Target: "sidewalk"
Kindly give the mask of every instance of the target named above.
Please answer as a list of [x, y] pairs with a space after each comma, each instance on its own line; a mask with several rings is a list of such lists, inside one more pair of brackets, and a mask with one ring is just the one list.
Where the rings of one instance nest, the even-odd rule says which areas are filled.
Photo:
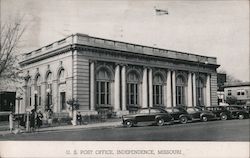
[[[40, 132], [57, 131], [63, 131], [79, 129], [94, 129], [105, 128], [114, 127], [118, 127], [122, 126], [121, 118], [116, 120], [112, 120], [110, 121], [108, 120], [105, 122], [92, 123], [84, 125], [75, 125], [77, 126], [69, 125], [60, 126], [48, 127], [42, 127], [38, 130], [36, 130], [36, 132]], [[4, 136], [5, 135], [10, 134], [14, 134], [12, 131], [12, 133], [8, 130], [4, 130], [6, 131], [0, 131], [0, 135]], [[21, 133], [30, 133], [23, 130], [22, 130]]]

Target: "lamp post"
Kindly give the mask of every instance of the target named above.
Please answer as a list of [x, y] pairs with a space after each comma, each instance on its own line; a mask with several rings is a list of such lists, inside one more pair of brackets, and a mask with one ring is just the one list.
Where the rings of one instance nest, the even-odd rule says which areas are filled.
[[24, 99], [19, 96], [21, 95], [17, 95], [16, 99], [18, 102], [18, 111], [17, 109], [18, 115], [18, 127], [19, 129], [20, 119], [19, 114], [20, 104], [20, 100]]
[[[47, 102], [47, 106], [46, 110], [49, 110], [50, 108], [50, 94], [51, 90], [49, 88], [46, 90], [47, 94], [47, 100], [48, 98]], [[51, 99], [52, 99], [52, 98], [51, 97]]]

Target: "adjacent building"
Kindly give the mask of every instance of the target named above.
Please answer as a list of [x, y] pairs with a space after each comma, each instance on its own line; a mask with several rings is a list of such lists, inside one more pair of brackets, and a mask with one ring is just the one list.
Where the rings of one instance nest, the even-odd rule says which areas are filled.
[[25, 111], [34, 108], [35, 101], [39, 109], [44, 110], [48, 106], [52, 107], [53, 111], [59, 113], [68, 112], [67, 100], [74, 98], [78, 100], [79, 105], [79, 110], [83, 113], [96, 113], [100, 110], [107, 109], [114, 112], [118, 115], [134, 111], [141, 107], [145, 107], [162, 106], [166, 107], [179, 106], [204, 106], [217, 105], [217, 75], [216, 70], [219, 66], [215, 57], [210, 57], [157, 48], [134, 44], [99, 38], [93, 37], [83, 34], [75, 34], [68, 37], [23, 55], [23, 60], [20, 64], [25, 74], [25, 81], [23, 85], [24, 93], [24, 106]]
[[246, 104], [247, 101], [250, 102], [250, 82], [237, 82], [235, 83], [225, 83], [224, 86], [224, 90], [225, 98], [231, 97], [235, 97], [236, 101], [236, 104]]

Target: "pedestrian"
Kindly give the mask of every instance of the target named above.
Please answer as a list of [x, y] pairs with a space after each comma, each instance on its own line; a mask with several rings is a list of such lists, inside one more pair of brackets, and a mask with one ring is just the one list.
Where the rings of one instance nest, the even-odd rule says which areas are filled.
[[14, 124], [14, 120], [13, 122], [14, 116], [12, 112], [11, 112], [9, 116], [9, 128], [11, 133], [12, 133]]
[[77, 125], [81, 125], [82, 123], [82, 117], [80, 112], [78, 112], [76, 116], [77, 120]]
[[31, 110], [30, 121], [30, 129], [32, 133], [35, 129], [35, 110], [33, 110], [35, 109]]
[[48, 125], [51, 126], [52, 124], [52, 118], [53, 112], [50, 108], [47, 113], [47, 115]]
[[42, 125], [42, 121], [43, 115], [41, 111], [39, 111], [37, 115], [37, 124], [38, 130]]

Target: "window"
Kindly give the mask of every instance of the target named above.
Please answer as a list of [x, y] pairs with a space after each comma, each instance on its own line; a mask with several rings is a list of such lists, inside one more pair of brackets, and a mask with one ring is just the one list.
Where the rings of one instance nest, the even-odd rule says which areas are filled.
[[150, 113], [154, 113], [152, 114], [159, 113], [163, 113], [161, 110], [157, 109], [150, 109]]
[[38, 105], [40, 106], [41, 104], [41, 76], [39, 75], [37, 75], [35, 82], [35, 89], [37, 92], [37, 98], [34, 98], [39, 100], [36, 100]]
[[30, 77], [27, 81], [27, 105], [30, 106], [32, 105], [31, 100], [32, 100], [31, 89], [31, 79]]
[[199, 106], [204, 105], [204, 86], [205, 88], [204, 82], [200, 79], [198, 79], [196, 83], [197, 83], [196, 88], [196, 97], [197, 105]]
[[241, 95], [245, 95], [245, 91], [243, 90], [242, 89]]
[[97, 105], [110, 105], [110, 76], [108, 72], [104, 69], [102, 69], [98, 71], [96, 78], [96, 95]]
[[127, 79], [127, 103], [128, 105], [132, 105], [137, 106], [138, 104], [138, 86], [139, 88], [138, 84], [139, 80], [137, 74], [134, 72], [132, 72], [128, 74]]
[[153, 79], [153, 104], [154, 106], [158, 106], [163, 104], [163, 81], [161, 76], [159, 75], [155, 75]]
[[61, 69], [59, 73], [59, 80], [60, 84], [61, 82], [65, 82], [65, 70], [63, 69]]
[[194, 113], [195, 111], [196, 110], [192, 108], [188, 108], [187, 111], [189, 113]]
[[176, 80], [176, 104], [177, 106], [181, 106], [185, 105], [185, 85], [184, 78], [182, 76], [178, 76]]
[[142, 114], [149, 114], [149, 109], [142, 109], [142, 111], [141, 109], [139, 113]]
[[241, 93], [241, 91], [239, 89], [237, 92], [237, 95], [240, 95]]
[[[46, 104], [50, 103], [48, 104], [51, 105], [52, 105], [52, 96], [53, 98], [52, 93], [52, 74], [50, 71], [47, 75], [46, 82], [46, 89], [47, 99], [47, 103]], [[49, 91], [50, 92], [47, 91], [48, 89]]]
[[232, 95], [232, 91], [230, 90], [226, 91], [228, 92], [228, 96], [231, 96]]
[[66, 109], [66, 93], [64, 92], [60, 92], [60, 97], [61, 109], [64, 110]]

